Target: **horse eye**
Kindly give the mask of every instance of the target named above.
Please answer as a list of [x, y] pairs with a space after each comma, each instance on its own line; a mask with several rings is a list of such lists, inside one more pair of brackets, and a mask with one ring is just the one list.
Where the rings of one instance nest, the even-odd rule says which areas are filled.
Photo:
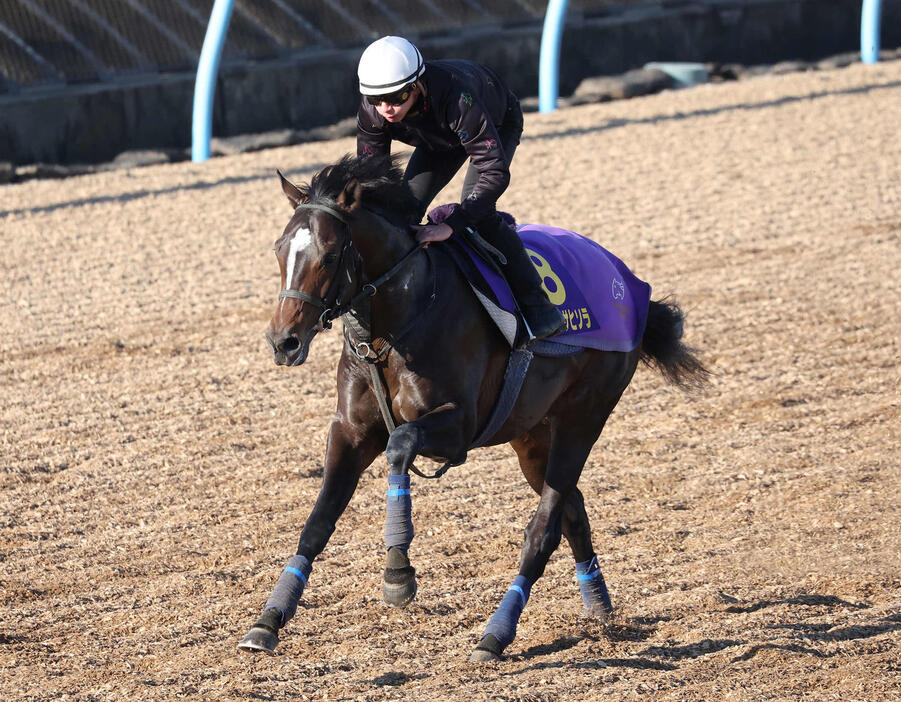
[[324, 256], [322, 260], [323, 266], [330, 267], [334, 266], [337, 260], [337, 256], [333, 253], [329, 253]]

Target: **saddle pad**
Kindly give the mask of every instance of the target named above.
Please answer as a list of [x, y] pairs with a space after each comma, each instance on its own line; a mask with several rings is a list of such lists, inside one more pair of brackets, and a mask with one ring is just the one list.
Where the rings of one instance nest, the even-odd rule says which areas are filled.
[[[651, 291], [650, 285], [636, 277], [621, 260], [593, 241], [573, 232], [545, 225], [524, 224], [517, 227], [517, 231], [552, 303], [556, 305], [566, 319], [567, 330], [543, 341], [608, 351], [631, 351], [640, 344], [645, 328]], [[513, 299], [506, 282], [477, 254], [469, 247], [464, 245], [466, 252], [492, 290], [495, 299], [502, 308], [510, 312], [514, 310]]]

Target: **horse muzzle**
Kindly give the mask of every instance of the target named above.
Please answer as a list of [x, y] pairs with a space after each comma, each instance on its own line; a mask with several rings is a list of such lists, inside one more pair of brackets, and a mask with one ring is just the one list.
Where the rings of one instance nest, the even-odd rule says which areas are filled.
[[273, 352], [276, 365], [293, 366], [301, 365], [307, 359], [310, 343], [317, 330], [312, 329], [302, 336], [298, 333], [287, 330], [276, 332], [271, 329], [266, 332], [266, 340]]

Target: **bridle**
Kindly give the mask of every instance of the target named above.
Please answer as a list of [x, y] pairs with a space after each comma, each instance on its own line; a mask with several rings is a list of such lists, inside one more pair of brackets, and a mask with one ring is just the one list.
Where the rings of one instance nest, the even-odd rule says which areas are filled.
[[350, 224], [346, 214], [332, 207], [318, 203], [301, 203], [295, 208], [295, 213], [301, 210], [316, 210], [324, 212], [339, 220], [346, 228], [344, 243], [339, 254], [338, 271], [333, 279], [325, 298], [317, 297], [299, 289], [289, 288], [282, 290], [278, 296], [279, 300], [290, 298], [300, 300], [323, 310], [314, 329], [317, 333], [331, 328], [333, 320], [348, 312], [366, 298], [376, 294], [379, 287], [401, 270], [411, 258], [423, 248], [422, 244], [417, 245], [403, 256], [397, 263], [374, 281], [364, 283], [360, 292], [345, 302], [338, 302], [341, 295], [339, 284], [342, 275], [346, 276], [348, 285], [354, 282], [354, 262], [360, 258], [354, 247], [350, 231]]
[[[347, 234], [339, 255], [338, 272], [332, 280], [325, 298], [317, 297], [299, 289], [293, 288], [286, 288], [279, 293], [278, 299], [282, 300], [286, 298], [297, 299], [319, 308], [323, 310], [314, 328], [317, 332], [331, 328], [331, 321], [345, 312], [339, 310], [338, 299], [340, 295], [339, 284], [342, 274], [346, 275], [349, 284], [353, 282], [352, 272], [352, 238]], [[302, 210], [317, 210], [325, 212], [340, 221], [349, 231], [349, 223], [345, 214], [336, 209], [322, 204], [302, 203], [295, 208], [295, 214]], [[289, 286], [291, 281], [286, 281]], [[329, 294], [334, 290], [334, 295]]]

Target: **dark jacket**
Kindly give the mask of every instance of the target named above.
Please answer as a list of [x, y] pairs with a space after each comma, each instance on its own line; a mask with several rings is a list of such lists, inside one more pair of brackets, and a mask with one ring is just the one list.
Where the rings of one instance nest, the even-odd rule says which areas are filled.
[[497, 129], [506, 121], [513, 121], [521, 132], [522, 115], [518, 100], [491, 69], [473, 62], [462, 60], [426, 61], [426, 69], [422, 79], [426, 93], [402, 121], [395, 123], [388, 122], [363, 98], [358, 112], [357, 155], [390, 155], [391, 141], [395, 139], [412, 146], [440, 152], [463, 148], [480, 175], [473, 194], [462, 203], [457, 221], [447, 222], [455, 230], [476, 222], [493, 212], [497, 201], [509, 184], [509, 158], [503, 151]]

